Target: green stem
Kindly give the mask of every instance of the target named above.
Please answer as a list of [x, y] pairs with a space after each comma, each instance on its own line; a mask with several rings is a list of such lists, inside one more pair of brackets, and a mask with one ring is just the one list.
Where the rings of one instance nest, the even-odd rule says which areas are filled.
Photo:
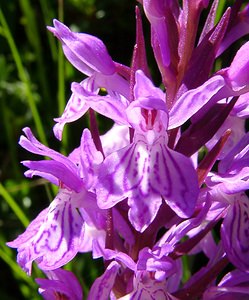
[[13, 211], [17, 217], [24, 226], [25, 228], [28, 226], [29, 222], [28, 218], [26, 216], [23, 212], [22, 210], [12, 197], [0, 182], [0, 194], [4, 199]]
[[[44, 22], [46, 25], [50, 25], [52, 20], [54, 17], [54, 13], [50, 2], [52, 1], [48, 1], [40, 0], [40, 4], [44, 20]], [[56, 40], [54, 36], [48, 30], [46, 31], [47, 33], [48, 41], [52, 58], [52, 59], [55, 63], [57, 61], [58, 53], [56, 44]]]
[[[58, 55], [58, 111], [60, 116], [63, 112], [65, 108], [66, 103], [65, 94], [65, 60], [63, 51], [61, 46], [59, 44]], [[67, 128], [64, 128], [63, 134], [62, 145], [62, 151], [63, 153], [66, 149], [67, 151], [68, 143], [68, 133]], [[61, 22], [63, 22], [64, 16], [64, 9], [63, 0], [59, 0], [61, 1], [58, 1], [58, 17]]]

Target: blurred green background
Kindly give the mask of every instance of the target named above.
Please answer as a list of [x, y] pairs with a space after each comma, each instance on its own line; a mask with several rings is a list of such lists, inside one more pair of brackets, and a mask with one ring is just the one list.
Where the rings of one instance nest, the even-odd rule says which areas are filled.
[[[103, 0], [1, 0], [0, 5], [0, 172], [0, 299], [41, 299], [37, 292], [38, 287], [33, 278], [44, 276], [37, 269], [33, 269], [32, 279], [28, 277], [16, 263], [16, 250], [5, 246], [6, 241], [13, 240], [16, 236], [24, 231], [26, 225], [44, 208], [48, 206], [56, 191], [39, 178], [28, 180], [22, 175], [25, 170], [20, 163], [20, 161], [38, 157], [33, 156], [18, 145], [18, 141], [24, 127], [29, 126], [38, 139], [52, 148], [67, 154], [79, 143], [82, 129], [86, 124], [84, 119], [67, 126], [62, 143], [58, 142], [53, 135], [52, 128], [54, 124], [53, 118], [60, 116], [71, 93], [70, 86], [72, 81], [81, 81], [84, 77], [65, 60], [57, 39], [45, 27], [51, 25], [54, 18], [59, 19], [76, 31], [89, 33], [97, 36], [105, 43], [113, 59], [129, 66], [135, 39], [135, 18], [134, 13], [135, 1]], [[94, 278], [102, 273], [102, 265], [99, 261], [91, 262], [90, 255], [85, 254], [75, 258], [67, 267], [75, 272], [83, 285], [85, 294]]]

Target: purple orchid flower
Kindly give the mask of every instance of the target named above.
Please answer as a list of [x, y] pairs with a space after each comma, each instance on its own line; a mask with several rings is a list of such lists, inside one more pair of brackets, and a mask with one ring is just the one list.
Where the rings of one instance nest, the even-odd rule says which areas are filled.
[[248, 220], [249, 212], [248, 198], [244, 191], [248, 189], [248, 178], [249, 174], [248, 163], [248, 142], [249, 136], [247, 133], [232, 150], [221, 161], [218, 168], [218, 174], [212, 174], [206, 178], [206, 182], [210, 189], [209, 193], [213, 203], [219, 203], [216, 209], [223, 209], [226, 213], [221, 228], [221, 239], [225, 250], [230, 261], [238, 268], [243, 271], [248, 271], [249, 268], [247, 259], [249, 250], [248, 237], [248, 228], [249, 224]]
[[249, 225], [249, 199], [244, 193], [240, 193], [233, 196], [227, 197], [231, 202], [230, 206], [222, 224], [221, 229], [221, 239], [225, 250], [227, 254], [230, 261], [239, 269], [243, 271], [248, 272], [249, 268], [248, 258], [249, 250], [248, 231]]
[[[144, 231], [155, 217], [162, 202], [162, 197], [179, 216], [184, 217], [190, 216], [193, 213], [198, 193], [196, 174], [190, 160], [182, 155], [167, 148], [167, 136], [166, 132], [168, 120], [167, 112], [163, 101], [164, 95], [162, 91], [154, 87], [149, 80], [142, 72], [137, 71], [136, 76], [136, 83], [134, 89], [135, 100], [126, 108], [126, 115], [127, 125], [131, 124], [135, 131], [133, 143], [111, 154], [106, 158], [101, 167], [99, 179], [96, 188], [98, 199], [98, 203], [101, 208], [109, 208], [128, 197], [128, 204], [130, 207], [129, 218], [134, 227], [139, 231]], [[146, 90], [143, 88], [147, 86]]]
[[[85, 187], [90, 187], [90, 183], [94, 181], [94, 163], [98, 164], [102, 160], [102, 156], [96, 149], [90, 137], [89, 131], [84, 131], [82, 136], [81, 147], [73, 152], [68, 158], [48, 148], [37, 141], [28, 127], [24, 131], [27, 137], [22, 136], [20, 140], [21, 146], [34, 153], [51, 157], [54, 160], [32, 161], [25, 161], [23, 164], [31, 169], [26, 172], [26, 176], [31, 177], [35, 175], [43, 177], [60, 186], [59, 192], [51, 204], [38, 215], [35, 220], [31, 222], [26, 231], [13, 241], [8, 243], [8, 246], [18, 248], [18, 255], [17, 260], [21, 267], [30, 275], [32, 262], [35, 260], [40, 268], [46, 270], [52, 270], [60, 267], [68, 262], [80, 251], [84, 251], [84, 224], [86, 219], [92, 227], [94, 219], [95, 228], [101, 229], [101, 224], [106, 222], [95, 223], [100, 218], [89, 217], [92, 209], [95, 215], [98, 213], [104, 217], [104, 211], [97, 208], [95, 195], [87, 191]], [[85, 180], [81, 177], [86, 173], [88, 174]], [[88, 208], [88, 216], [86, 213], [84, 208]], [[99, 237], [102, 239], [105, 232]], [[78, 152], [80, 156], [74, 154]], [[93, 164], [93, 157], [95, 160]]]
[[82, 300], [83, 296], [82, 289], [75, 275], [71, 272], [66, 270], [61, 269], [57, 269], [52, 271], [47, 271], [45, 272], [48, 278], [49, 279], [41, 278], [37, 278], [36, 281], [39, 285], [39, 292], [45, 300], [67, 299], [74, 300]]
[[49, 207], [41, 212], [30, 224], [24, 233], [20, 235], [13, 241], [6, 244], [10, 247], [18, 248], [17, 262], [30, 276], [32, 263], [35, 260], [40, 268], [44, 270], [52, 270], [61, 267], [71, 260], [78, 252], [80, 248], [84, 233], [83, 226], [84, 220], [77, 210], [80, 201], [85, 197], [84, 193], [73, 193], [66, 190], [61, 190]]
[[[154, 299], [178, 299], [171, 295], [179, 286], [182, 273], [181, 268], [180, 260], [175, 261], [166, 255], [168, 251], [168, 247], [156, 247], [151, 250], [149, 248], [145, 248], [140, 251], [137, 263], [134, 262], [131, 257], [124, 253], [108, 249], [103, 249], [97, 244], [95, 248], [99, 248], [99, 253], [107, 260], [114, 260], [105, 271], [103, 275], [96, 280], [90, 290], [89, 299], [97, 299], [97, 295], [100, 295], [100, 291], [104, 292], [104, 299], [108, 299], [110, 294], [112, 299]], [[123, 280], [129, 288], [128, 290], [121, 288], [124, 286], [119, 284], [119, 280]], [[116, 282], [118, 269], [119, 271], [119, 278]], [[107, 282], [106, 277], [111, 277], [111, 280]], [[116, 296], [124, 294], [123, 296]]]
[[[91, 131], [84, 129], [79, 146], [67, 157], [39, 143], [28, 128], [24, 129], [25, 135], [20, 138], [20, 145], [34, 154], [47, 156], [52, 160], [30, 161], [22, 162], [28, 169], [25, 173], [26, 177], [40, 176], [59, 186], [58, 194], [48, 208], [42, 211], [22, 235], [7, 245], [18, 248], [18, 263], [30, 275], [33, 260], [46, 273], [49, 279], [38, 279], [40, 290], [45, 299], [67, 298], [78, 299], [82, 296], [81, 288], [71, 273], [58, 269], [72, 259], [77, 253], [92, 251], [93, 258], [104, 258], [105, 270], [92, 286], [87, 299], [188, 299], [236, 299], [235, 297], [248, 295], [249, 205], [245, 191], [248, 187], [249, 169], [248, 147], [249, 135], [244, 132], [244, 120], [248, 115], [249, 73], [249, 42], [245, 43], [238, 51], [229, 66], [212, 74], [212, 69], [216, 58], [235, 40], [248, 32], [248, 4], [240, 13], [241, 1], [237, 1], [233, 7], [227, 9], [219, 21], [215, 23], [218, 0], [213, 1], [203, 29], [197, 40], [198, 25], [203, 9], [209, 6], [209, 0], [183, 1], [181, 6], [176, 0], [140, 0], [151, 27], [151, 43], [165, 90], [155, 87], [151, 78], [146, 58], [141, 18], [138, 7], [136, 11], [137, 33], [131, 67], [123, 66], [113, 61], [102, 41], [85, 33], [75, 33], [59, 21], [54, 20], [54, 27], [47, 28], [61, 41], [66, 58], [88, 78], [71, 85], [72, 94], [61, 117], [55, 119], [54, 134], [61, 141], [64, 125], [80, 118], [89, 111]], [[182, 256], [200, 253], [205, 254], [208, 260], [207, 265], [194, 272], [186, 283], [182, 282]], [[99, 137], [94, 112], [111, 119], [115, 125], [105, 134]], [[236, 269], [226, 275], [218, 284], [214, 281], [230, 261]], [[221, 220], [221, 240], [216, 244], [212, 236], [212, 228]], [[203, 145], [208, 147], [207, 153], [199, 163], [198, 152]], [[218, 172], [212, 168], [219, 159]], [[235, 131], [230, 135], [231, 127]]]
[[56, 270], [47, 271], [45, 272], [48, 278], [49, 279], [41, 278], [37, 278], [36, 281], [39, 285], [39, 292], [45, 300], [56, 300], [60, 299], [77, 300], [83, 300], [83, 294], [82, 289], [75, 275], [71, 272], [66, 270], [60, 269], [54, 269]]
[[237, 193], [242, 192], [248, 189], [249, 185], [248, 179], [249, 171], [248, 161], [249, 149], [248, 145], [249, 141], [249, 133], [246, 133], [241, 139], [221, 161], [219, 164], [219, 169], [217, 174], [213, 174], [206, 178], [206, 182], [210, 188], [218, 184], [219, 189], [228, 194], [233, 194]]
[[225, 275], [216, 287], [211, 287], [206, 290], [203, 296], [203, 300], [213, 300], [211, 299], [219, 300], [228, 299], [226, 300], [248, 299], [249, 295], [249, 274], [245, 272], [242, 272], [238, 270], [235, 270]]

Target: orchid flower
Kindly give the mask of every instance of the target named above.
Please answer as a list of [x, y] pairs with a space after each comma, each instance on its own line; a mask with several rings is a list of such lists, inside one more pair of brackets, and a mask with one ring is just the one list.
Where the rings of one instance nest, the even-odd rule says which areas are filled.
[[[92, 210], [96, 213], [96, 208], [92, 203], [92, 207], [87, 203], [96, 201], [95, 195], [84, 188], [94, 179], [93, 160], [93, 155], [97, 164], [102, 160], [101, 154], [97, 152], [90, 138], [89, 132], [85, 131], [82, 136], [82, 144], [78, 152], [82, 155], [75, 160], [75, 152], [71, 154], [71, 157], [66, 157], [46, 147], [36, 140], [29, 128], [25, 128], [24, 131], [27, 137], [22, 136], [20, 140], [21, 146], [34, 153], [51, 157], [54, 160], [30, 161], [26, 161], [22, 163], [31, 169], [26, 172], [26, 176], [30, 177], [36, 175], [43, 177], [60, 186], [59, 192], [48, 208], [44, 209], [30, 224], [24, 233], [8, 244], [8, 246], [18, 248], [18, 261], [21, 267], [30, 275], [32, 262], [35, 260], [40, 268], [46, 270], [52, 270], [61, 267], [71, 260], [78, 252], [84, 250], [82, 247], [85, 232], [84, 223], [87, 217], [85, 213], [81, 208], [88, 207], [88, 217]], [[88, 181], [83, 182], [82, 173], [88, 173]], [[82, 158], [85, 158], [85, 164], [83, 168]], [[95, 218], [95, 227], [102, 229], [96, 223]], [[100, 215], [104, 215], [104, 211], [99, 211]], [[88, 149], [88, 153], [83, 151]], [[88, 170], [84, 172], [84, 168]]]
[[[76, 279], [64, 270], [58, 269], [73, 259], [78, 253], [91, 251], [93, 259], [102, 258], [104, 262], [104, 273], [94, 281], [88, 296], [88, 300], [109, 299], [185, 299], [231, 299], [248, 294], [249, 216], [248, 197], [245, 192], [248, 188], [249, 168], [248, 146], [249, 136], [244, 127], [248, 112], [249, 78], [249, 41], [243, 44], [232, 59], [222, 69], [212, 72], [215, 61], [231, 43], [249, 32], [248, 4], [241, 11], [242, 1], [236, 1], [234, 6], [228, 8], [216, 23], [218, 0], [179, 1], [173, 0], [140, 0], [151, 29], [151, 44], [162, 82], [159, 88], [154, 83], [148, 67], [140, 10], [136, 7], [136, 41], [130, 66], [123, 66], [113, 60], [104, 44], [99, 38], [83, 33], [76, 33], [57, 20], [53, 21], [54, 27], [47, 27], [60, 40], [65, 55], [71, 64], [84, 75], [84, 79], [71, 85], [72, 94], [61, 116], [55, 119], [54, 133], [57, 139], [62, 140], [64, 126], [81, 118], [88, 112], [91, 130], [84, 128], [80, 142], [80, 146], [65, 156], [43, 145], [35, 139], [30, 129], [24, 128], [25, 135], [20, 138], [20, 145], [32, 153], [49, 157], [51, 160], [23, 161], [26, 177], [41, 176], [60, 188], [53, 202], [33, 220], [24, 233], [7, 245], [18, 249], [18, 263], [30, 275], [33, 260], [49, 279], [37, 279], [43, 297], [75, 299], [83, 296]], [[184, 268], [181, 257], [203, 253], [209, 261], [190, 276], [186, 283], [183, 279]], [[95, 112], [110, 119], [113, 124], [111, 129], [102, 135], [99, 134]], [[234, 270], [223, 277], [219, 283], [215, 281], [229, 263], [233, 264]], [[202, 31], [197, 27], [206, 7], [210, 7]], [[212, 233], [218, 221], [221, 225], [219, 240], [215, 242]]]

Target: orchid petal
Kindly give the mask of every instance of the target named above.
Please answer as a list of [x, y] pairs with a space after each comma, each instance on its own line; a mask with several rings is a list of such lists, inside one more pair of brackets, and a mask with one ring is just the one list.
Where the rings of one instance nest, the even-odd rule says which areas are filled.
[[[156, 212], [159, 208], [160, 196], [164, 197], [169, 206], [181, 217], [189, 216], [193, 213], [199, 190], [197, 184], [196, 173], [190, 160], [182, 155], [167, 148], [163, 139], [159, 139], [152, 145], [148, 145], [141, 137], [136, 142], [118, 151], [113, 153], [105, 159], [100, 169], [100, 175], [97, 187], [98, 203], [101, 208], [108, 208], [127, 197], [132, 199], [129, 204], [135, 207], [135, 200], [137, 209], [141, 204], [148, 213], [144, 217], [143, 221], [144, 225], [152, 222]], [[149, 211], [154, 213], [152, 217], [148, 219]], [[134, 213], [130, 213], [131, 218]], [[144, 202], [144, 204], [139, 203]]]
[[169, 66], [170, 62], [170, 55], [169, 34], [166, 26], [165, 17], [163, 14], [162, 8], [159, 1], [144, 0], [143, 3], [144, 8], [145, 12], [146, 15], [151, 24], [153, 39], [154, 43], [152, 43], [155, 52], [155, 44], [158, 44], [160, 49], [160, 54], [163, 64], [165, 67]]
[[202, 107], [225, 86], [225, 79], [221, 76], [217, 75], [211, 78], [198, 88], [190, 90], [183, 94], [176, 102], [172, 108], [169, 113], [169, 129], [175, 128], [183, 124]]
[[248, 257], [249, 255], [249, 241], [248, 237], [249, 227], [249, 202], [247, 196], [244, 194], [238, 194], [234, 202], [231, 206], [225, 218], [221, 227], [221, 237], [224, 248], [227, 254], [230, 261], [239, 269], [248, 273], [249, 269]]
[[75, 164], [66, 157], [63, 155], [47, 147], [39, 142], [34, 136], [30, 128], [27, 127], [23, 129], [23, 130], [26, 136], [21, 136], [19, 143], [22, 147], [32, 153], [50, 157], [51, 158], [61, 163], [66, 166], [68, 170], [69, 170], [73, 173], [77, 173], [77, 168]]
[[31, 170], [29, 170], [25, 172], [25, 176], [30, 177], [30, 178], [34, 176], [40, 176], [59, 186], [61, 182], [67, 187], [79, 193], [83, 186], [83, 183], [81, 179], [75, 173], [71, 172], [68, 169], [65, 165], [59, 162], [51, 160], [44, 160], [42, 161], [23, 161], [22, 164], [30, 169]]
[[[137, 70], [135, 74], [135, 81], [134, 92], [134, 96], [136, 100], [146, 98], [150, 98], [161, 99], [165, 104], [165, 100], [166, 96], [160, 88], [155, 87], [149, 78], [145, 76], [145, 75], [141, 70]], [[166, 103], [165, 105], [165, 110], [166, 108]]]
[[249, 67], [249, 42], [247, 42], [238, 50], [230, 66], [227, 71], [227, 74], [228, 78], [233, 90], [242, 92], [242, 90], [248, 91], [249, 73], [247, 71]]
[[45, 300], [56, 300], [58, 295], [62, 298], [73, 300], [82, 300], [83, 295], [81, 286], [76, 277], [73, 273], [67, 270], [61, 269], [57, 269], [55, 270], [47, 271], [45, 272], [48, 278], [49, 279], [41, 278], [37, 278], [36, 281], [40, 286], [39, 288], [39, 292]]
[[[100, 141], [101, 139], [102, 146], [105, 151], [106, 156], [112, 153], [113, 152], [118, 150], [126, 146], [130, 143], [129, 136], [129, 127], [127, 126], [122, 125], [118, 125], [114, 123], [113, 127], [103, 135], [100, 136]], [[109, 143], [111, 139], [112, 143]]]
[[53, 23], [54, 23], [54, 27], [47, 27], [62, 43], [64, 53], [70, 62], [79, 70], [83, 73], [89, 76], [95, 71], [108, 75], [114, 74], [115, 70], [115, 65], [108, 53], [106, 48], [102, 41], [95, 37], [87, 34], [81, 33], [76, 33], [72, 32], [69, 28], [62, 23], [55, 19]]
[[175, 263], [175, 261], [171, 258], [170, 257], [158, 254], [158, 250], [157, 247], [153, 247], [156, 249], [151, 250], [148, 248], [144, 248], [139, 252], [139, 256], [137, 266], [137, 270], [140, 271], [144, 271], [155, 272], [155, 279], [159, 281], [163, 281], [167, 277], [169, 277], [175, 273], [177, 269]]
[[95, 181], [97, 177], [97, 173], [98, 165], [103, 161], [103, 157], [100, 151], [97, 151], [90, 132], [88, 129], [84, 129], [81, 140], [81, 154], [80, 158], [83, 171], [83, 178], [85, 186], [88, 190], [91, 186], [93, 186]]
[[217, 57], [221, 55], [230, 45], [243, 36], [249, 33], [249, 5], [246, 5], [244, 9], [235, 17], [233, 21], [237, 20], [235, 21], [237, 22], [231, 22], [232, 24], [229, 31], [227, 32], [225, 37], [221, 45], [217, 54]]
[[121, 300], [130, 300], [128, 299], [137, 300], [144, 299], [148, 300], [152, 300], [156, 299], [161, 300], [176, 300], [178, 299], [168, 293], [167, 288], [165, 282], [161, 282], [153, 279], [148, 276], [147, 273], [143, 272], [137, 272], [136, 276], [134, 276], [133, 283], [133, 291], [130, 293], [118, 299]]
[[70, 192], [66, 190], [61, 190], [50, 205], [48, 209], [44, 210], [28, 227], [25, 232], [13, 241], [8, 243], [8, 246], [18, 248], [18, 262], [23, 269], [30, 274], [32, 261], [36, 260], [39, 268], [46, 270], [52, 270], [61, 267], [71, 260], [78, 252], [83, 235], [84, 232], [82, 230], [84, 221], [77, 211], [76, 207], [79, 207], [79, 203], [84, 196], [85, 192], [78, 194]]
[[117, 97], [116, 99], [108, 95], [106, 96], [102, 96], [90, 94], [86, 95], [86, 94], [83, 87], [79, 84], [75, 83], [72, 84], [72, 89], [73, 93], [79, 97], [82, 101], [87, 103], [88, 107], [90, 107], [97, 112], [107, 117], [112, 119], [119, 124], [127, 124], [126, 117], [125, 113], [126, 105], [122, 103], [122, 100]]
[[242, 119], [228, 115], [228, 116], [222, 126], [218, 129], [213, 137], [206, 143], [206, 147], [207, 147], [209, 151], [211, 150], [222, 136], [226, 130], [231, 129], [231, 133], [223, 148], [221, 152], [217, 158], [218, 159], [220, 160], [224, 158], [227, 153], [235, 146], [244, 135], [245, 133], [245, 121]]
[[88, 299], [91, 300], [97, 300], [101, 299], [104, 300], [108, 300], [117, 275], [120, 266], [117, 262], [113, 261], [112, 261], [107, 268], [102, 276], [98, 277], [94, 282], [92, 286], [88, 295]]
[[97, 251], [99, 255], [98, 257], [102, 256], [105, 260], [112, 260], [114, 259], [122, 264], [123, 264], [129, 268], [129, 269], [134, 271], [136, 268], [136, 264], [132, 258], [127, 254], [123, 252], [120, 252], [116, 250], [113, 250], [105, 248], [101, 248], [101, 245], [97, 242], [95, 242], [95, 248]]
[[246, 94], [241, 95], [237, 101], [232, 111], [232, 115], [235, 115], [240, 118], [248, 118], [249, 114], [249, 100], [248, 102], [249, 97], [249, 93], [244, 93]]
[[223, 174], [228, 172], [237, 173], [238, 173], [239, 168], [238, 167], [242, 168], [243, 167], [248, 167], [249, 151], [249, 133], [246, 133], [224, 158], [220, 163], [219, 166], [219, 172]]
[[[130, 197], [128, 199], [128, 204], [130, 208], [128, 215], [130, 221], [132, 225], [137, 231], [142, 232], [150, 225], [155, 218], [160, 207], [162, 203], [162, 197], [159, 195], [151, 193], [149, 196], [142, 197], [139, 194], [135, 195], [135, 193]], [[154, 203], [149, 203], [152, 201]]]
[[55, 135], [58, 140], [62, 140], [62, 135], [63, 129], [66, 123], [69, 123], [79, 119], [80, 118], [86, 113], [89, 108], [89, 107], [85, 101], [77, 95], [73, 93], [68, 101], [64, 111], [61, 117], [53, 119], [57, 122], [55, 125], [53, 129]]

